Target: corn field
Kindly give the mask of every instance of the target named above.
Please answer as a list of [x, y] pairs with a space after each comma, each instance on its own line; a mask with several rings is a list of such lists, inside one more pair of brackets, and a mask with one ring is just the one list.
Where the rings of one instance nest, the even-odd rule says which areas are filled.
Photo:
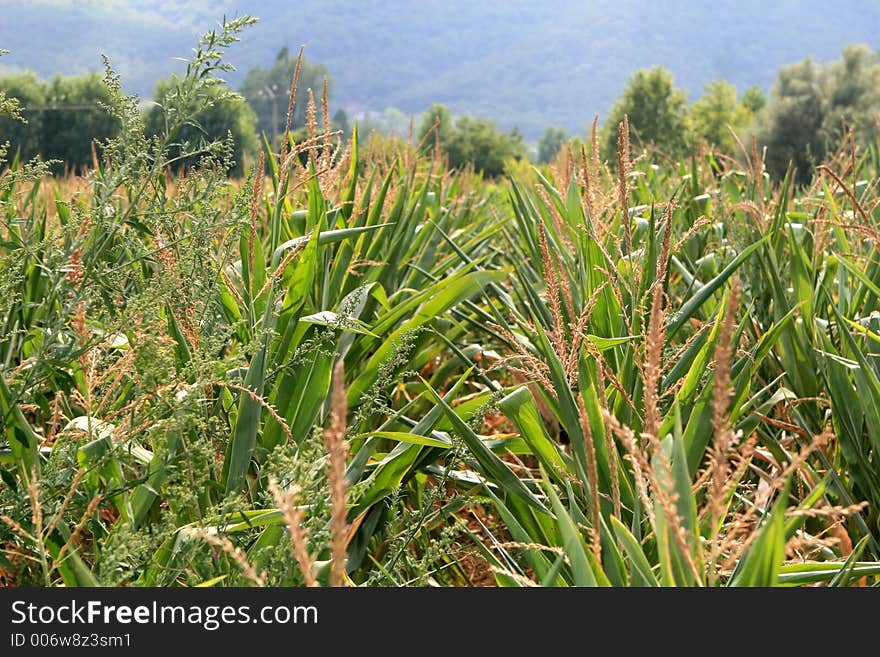
[[355, 134], [345, 143], [329, 129], [328, 107], [310, 107], [311, 138], [264, 149], [240, 182], [224, 177], [229, 143], [190, 145], [201, 162], [183, 171], [175, 167], [177, 130], [215, 87], [225, 65], [220, 56], [246, 21], [233, 21], [203, 39], [172, 99], [164, 135], [146, 139], [135, 101], [123, 94], [111, 69], [107, 74], [122, 132], [96, 152], [93, 170], [83, 177], [52, 178], [45, 163], [7, 161], [0, 182], [0, 583], [11, 586], [874, 586], [880, 580], [880, 148], [847, 145], [804, 186], [769, 180], [759, 151], [745, 147], [737, 159], [706, 150], [670, 168], [629, 145], [629, 125], [620, 125], [617, 161], [600, 161], [595, 130], [586, 148], [565, 148], [548, 167], [519, 168], [503, 181], [449, 169], [439, 149], [427, 155], [412, 142]]

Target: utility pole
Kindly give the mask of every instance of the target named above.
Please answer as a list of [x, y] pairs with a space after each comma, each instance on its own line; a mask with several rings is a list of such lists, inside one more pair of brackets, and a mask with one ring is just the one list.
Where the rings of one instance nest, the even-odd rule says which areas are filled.
[[260, 92], [261, 95], [265, 95], [269, 98], [271, 105], [272, 137], [272, 147], [274, 148], [278, 140], [279, 133], [278, 128], [278, 121], [277, 90], [277, 85], [273, 84], [271, 86], [267, 84]]

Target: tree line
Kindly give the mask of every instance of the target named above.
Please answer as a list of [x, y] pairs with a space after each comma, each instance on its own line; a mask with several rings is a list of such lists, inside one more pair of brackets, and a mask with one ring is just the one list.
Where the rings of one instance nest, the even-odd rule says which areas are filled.
[[[813, 168], [838, 146], [847, 126], [862, 144], [876, 138], [880, 103], [880, 55], [864, 46], [847, 46], [839, 59], [825, 66], [809, 58], [780, 70], [768, 100], [756, 85], [740, 93], [722, 78], [710, 82], [699, 99], [689, 104], [686, 91], [676, 87], [671, 73], [662, 67], [635, 71], [605, 120], [600, 137], [603, 156], [613, 163], [619, 122], [628, 115], [634, 143], [678, 160], [704, 142], [729, 155], [737, 152], [734, 133], [746, 144], [754, 137], [761, 147], [767, 146], [766, 164], [769, 174], [779, 180], [793, 164], [802, 182], [808, 179]], [[109, 94], [99, 74], [43, 80], [31, 72], [0, 78], [0, 94], [20, 100], [24, 121], [0, 117], [0, 142], [8, 141], [22, 159], [37, 156], [56, 162], [56, 170], [81, 168], [92, 164], [94, 146], [117, 133], [116, 119], [104, 108]], [[176, 137], [182, 146], [232, 137], [234, 173], [240, 173], [245, 154], [256, 152], [261, 134], [277, 146], [286, 128], [289, 89], [298, 60], [284, 47], [270, 67], [249, 70], [236, 96], [218, 93], [217, 101], [194, 115]], [[503, 174], [508, 162], [528, 157], [548, 163], [569, 139], [581, 139], [556, 126], [548, 127], [531, 153], [519, 130], [503, 131], [490, 119], [452, 115], [448, 107], [436, 103], [421, 116], [415, 137], [425, 151], [439, 146], [454, 168], [469, 166], [491, 178]], [[333, 95], [332, 79], [326, 66], [302, 59], [291, 127], [297, 141], [305, 137], [308, 108]], [[166, 120], [164, 100], [174, 93], [179, 80], [175, 76], [158, 82], [152, 102], [144, 111], [145, 130], [157, 134]], [[338, 110], [330, 119], [331, 128], [347, 135], [352, 125], [345, 110]], [[384, 117], [399, 131], [407, 122], [402, 113], [389, 110]], [[372, 128], [383, 128], [383, 121], [365, 121]]]
[[[21, 107], [20, 118], [0, 117], [0, 142], [9, 141], [14, 154], [25, 160], [37, 156], [54, 163], [54, 170], [79, 169], [90, 165], [94, 157], [93, 146], [118, 134], [119, 122], [106, 108], [109, 92], [98, 73], [42, 80], [32, 72], [0, 78], [0, 92], [18, 100]], [[233, 167], [231, 173], [240, 175], [245, 155], [257, 153], [260, 134], [278, 143], [286, 124], [290, 85], [296, 66], [296, 60], [286, 48], [281, 50], [269, 69], [255, 68], [248, 72], [237, 94], [229, 94], [218, 86], [213, 103], [195, 110], [175, 136], [180, 153], [191, 152], [194, 145], [231, 138]], [[299, 81], [291, 130], [305, 127], [309, 93], [317, 94], [319, 103], [325, 76], [330, 82], [326, 67], [303, 59], [298, 75]], [[144, 107], [144, 128], [149, 135], [159, 134], [169, 120], [167, 100], [178, 92], [181, 80], [177, 75], [158, 81], [152, 101]], [[334, 128], [348, 130], [348, 122], [343, 111], [334, 116]], [[182, 158], [179, 163], [186, 166], [193, 158]]]
[[[730, 155], [736, 155], [742, 146], [735, 143], [734, 132], [747, 149], [754, 138], [760, 149], [766, 148], [765, 166], [770, 176], [777, 180], [783, 178], [791, 165], [799, 182], [808, 182], [816, 166], [837, 150], [850, 130], [858, 144], [865, 145], [877, 138], [880, 115], [880, 54], [860, 44], [844, 47], [841, 58], [823, 66], [811, 57], [780, 69], [768, 100], [758, 87], [751, 87], [739, 96], [734, 86], [720, 79], [708, 84], [702, 97], [688, 106], [686, 91], [675, 86], [671, 73], [662, 67], [636, 71], [629, 79], [624, 93], [614, 104], [601, 133], [602, 154], [613, 161], [617, 138], [617, 125], [627, 114], [635, 142], [677, 160], [705, 142]], [[546, 153], [555, 145], [564, 141], [564, 136], [548, 129], [541, 141]]]

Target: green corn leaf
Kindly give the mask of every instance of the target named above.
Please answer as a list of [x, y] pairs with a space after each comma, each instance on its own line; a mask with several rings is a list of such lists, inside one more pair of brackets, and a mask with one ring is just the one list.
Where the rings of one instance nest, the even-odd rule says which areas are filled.
[[546, 511], [545, 507], [502, 460], [491, 451], [473, 431], [455, 412], [441, 396], [423, 379], [422, 383], [426, 388], [428, 396], [445, 412], [453, 427], [466, 444], [483, 471], [483, 475], [498, 485], [507, 492], [520, 498], [528, 504], [541, 511]]
[[769, 238], [765, 237], [750, 245], [741, 251], [732, 262], [725, 267], [718, 275], [704, 285], [689, 299], [683, 305], [671, 318], [667, 323], [666, 329], [667, 333], [667, 339], [671, 339], [676, 333], [689, 319], [695, 315], [700, 308], [730, 277], [751, 255], [765, 244]]

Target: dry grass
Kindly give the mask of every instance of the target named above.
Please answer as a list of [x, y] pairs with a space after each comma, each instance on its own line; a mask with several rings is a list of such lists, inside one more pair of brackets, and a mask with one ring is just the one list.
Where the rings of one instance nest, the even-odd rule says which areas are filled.
[[325, 446], [329, 459], [327, 476], [330, 488], [331, 508], [331, 563], [330, 586], [337, 587], [344, 586], [348, 536], [346, 490], [348, 486], [345, 476], [346, 465], [348, 454], [348, 444], [345, 439], [346, 433], [347, 401], [344, 383], [344, 364], [339, 360], [334, 369], [330, 427], [324, 433]]

